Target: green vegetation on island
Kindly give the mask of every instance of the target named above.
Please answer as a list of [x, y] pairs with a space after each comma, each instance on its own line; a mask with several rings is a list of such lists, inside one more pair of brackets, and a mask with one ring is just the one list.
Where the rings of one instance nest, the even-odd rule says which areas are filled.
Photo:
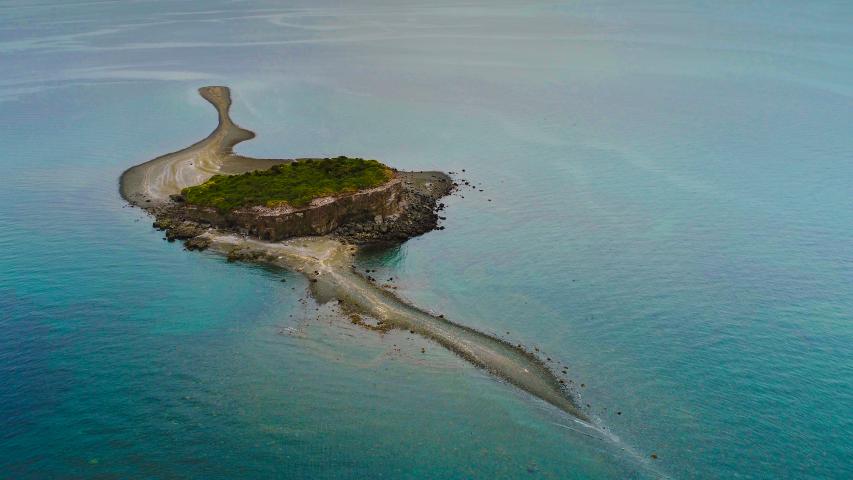
[[384, 184], [393, 177], [393, 169], [375, 160], [367, 160], [359, 158], [338, 157], [336, 158], [299, 160], [274, 166], [267, 170], [250, 172], [239, 175], [215, 175], [203, 184], [183, 189], [182, 194], [187, 203], [214, 207], [223, 212], [242, 207], [259, 206], [275, 207], [286, 205], [297, 207], [306, 205], [316, 198], [350, 193]]

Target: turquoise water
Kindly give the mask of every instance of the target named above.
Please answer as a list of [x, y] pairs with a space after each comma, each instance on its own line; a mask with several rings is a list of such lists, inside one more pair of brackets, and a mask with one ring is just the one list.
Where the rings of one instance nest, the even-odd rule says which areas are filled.
[[[853, 8], [847, 2], [565, 2], [435, 4], [374, 2], [363, 5], [140, 1], [2, 5], [0, 20], [0, 332], [0, 478], [850, 478], [853, 474], [853, 62]], [[485, 191], [464, 191], [448, 200], [446, 227], [393, 250], [365, 253], [359, 263], [394, 278], [402, 296], [466, 325], [535, 347], [567, 365], [584, 403], [609, 434], [591, 438], [576, 431], [572, 420], [425, 341], [400, 332], [382, 336], [358, 329], [310, 299], [301, 276], [228, 262], [213, 254], [190, 253], [163, 241], [140, 210], [125, 207], [117, 192], [117, 177], [127, 167], [192, 143], [215, 127], [213, 111], [194, 91], [206, 83], [232, 86], [235, 120], [259, 134], [237, 150], [252, 156], [355, 155], [382, 159], [401, 168], [461, 171]]]

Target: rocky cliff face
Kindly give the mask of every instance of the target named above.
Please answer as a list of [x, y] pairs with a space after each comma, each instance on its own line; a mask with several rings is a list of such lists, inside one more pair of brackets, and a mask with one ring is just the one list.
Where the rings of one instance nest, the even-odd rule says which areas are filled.
[[216, 209], [191, 205], [183, 205], [181, 214], [184, 219], [207, 224], [253, 236], [262, 240], [275, 241], [298, 236], [326, 235], [347, 224], [369, 222], [381, 224], [386, 221], [394, 221], [406, 206], [402, 179], [398, 176], [381, 186], [341, 196], [315, 199], [309, 206], [298, 208], [286, 207], [270, 208], [258, 206], [238, 209], [225, 213], [220, 213]]
[[185, 240], [188, 249], [205, 249], [209, 242], [203, 234], [209, 227], [255, 237], [262, 240], [277, 241], [293, 237], [331, 235], [348, 243], [358, 244], [381, 243], [399, 243], [432, 230], [445, 228], [438, 226], [439, 213], [445, 206], [437, 201], [453, 188], [452, 179], [441, 172], [397, 172], [394, 179], [380, 186], [337, 197], [317, 199], [310, 205], [302, 208], [282, 207], [278, 208], [252, 207], [221, 213], [213, 208], [188, 205], [177, 195], [172, 195], [172, 201], [148, 209], [157, 217], [153, 227], [165, 231], [167, 241]]

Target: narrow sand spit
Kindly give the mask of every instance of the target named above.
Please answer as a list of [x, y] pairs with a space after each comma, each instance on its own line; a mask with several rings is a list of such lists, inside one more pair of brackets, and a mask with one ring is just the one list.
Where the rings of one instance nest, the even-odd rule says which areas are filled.
[[[435, 341], [475, 365], [589, 424], [589, 419], [577, 406], [561, 382], [543, 362], [531, 354], [502, 340], [454, 323], [413, 306], [354, 271], [351, 267], [356, 248], [327, 237], [306, 237], [277, 242], [267, 242], [210, 229], [204, 236], [211, 240], [211, 249], [226, 254], [239, 250], [242, 257], [304, 273], [311, 281], [313, 294], [322, 301], [337, 300], [343, 308], [361, 312], [398, 328], [410, 330]], [[204, 87], [198, 90], [202, 96], [215, 106], [219, 114], [219, 125], [207, 138], [189, 147], [131, 168], [122, 175], [119, 188], [123, 197], [137, 206], [150, 209], [169, 201], [169, 195], [176, 194], [183, 188], [199, 184], [216, 174], [234, 174], [268, 167], [289, 160], [269, 160], [248, 158], [232, 154], [234, 145], [254, 137], [253, 133], [234, 124], [229, 117], [230, 93], [228, 87]]]
[[234, 155], [232, 148], [240, 142], [254, 138], [255, 134], [234, 124], [229, 115], [231, 102], [230, 91], [227, 87], [211, 86], [199, 88], [200, 95], [214, 105], [218, 112], [219, 120], [218, 126], [209, 136], [187, 148], [159, 157], [129, 169], [122, 174], [120, 181], [120, 191], [123, 197], [130, 202], [142, 207], [151, 207], [169, 200], [169, 195], [177, 194], [184, 188], [200, 184], [217, 174], [233, 174], [268, 168], [275, 164], [287, 162], [292, 160], [258, 159]]

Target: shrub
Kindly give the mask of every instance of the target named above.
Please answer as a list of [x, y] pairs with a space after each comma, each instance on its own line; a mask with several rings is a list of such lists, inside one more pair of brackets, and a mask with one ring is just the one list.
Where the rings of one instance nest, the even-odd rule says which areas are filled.
[[393, 169], [375, 160], [368, 160], [357, 158], [338, 157], [336, 158], [300, 160], [274, 166], [269, 169], [236, 175], [215, 175], [201, 185], [185, 188], [182, 193], [188, 203], [197, 205], [216, 207], [221, 213], [238, 208], [261, 205], [271, 207], [286, 205], [297, 207], [306, 205], [316, 198], [350, 193], [363, 189], [378, 186], [390, 180], [393, 176]]

